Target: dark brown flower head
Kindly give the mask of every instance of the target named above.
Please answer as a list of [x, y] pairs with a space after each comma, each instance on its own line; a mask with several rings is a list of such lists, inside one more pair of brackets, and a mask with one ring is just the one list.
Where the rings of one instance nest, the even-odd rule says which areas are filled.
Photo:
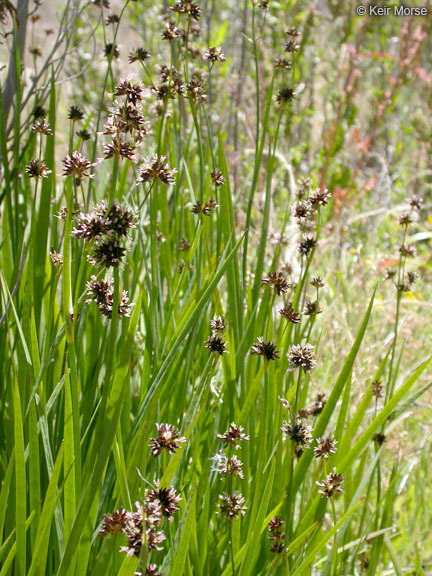
[[243, 464], [235, 455], [229, 458], [223, 455], [217, 454], [212, 460], [216, 463], [212, 470], [223, 476], [237, 476], [242, 479], [245, 477], [242, 470]]
[[[97, 305], [102, 315], [106, 316], [108, 318], [112, 317], [114, 298], [114, 283], [112, 278], [109, 278], [105, 281], [102, 279], [98, 281], [96, 276], [92, 275], [90, 281], [86, 283], [87, 295], [88, 297], [86, 301], [88, 303], [94, 301]], [[123, 291], [120, 297], [118, 308], [118, 313], [120, 317], [125, 317], [127, 318], [131, 316], [132, 308], [134, 305], [129, 302], [127, 291]]]
[[42, 56], [42, 52], [40, 48], [36, 46], [29, 48], [30, 55], [31, 54], [36, 58], [40, 57]]
[[282, 530], [285, 523], [286, 522], [280, 518], [282, 517], [275, 515], [270, 521], [267, 529], [272, 535], [267, 538], [272, 542], [272, 545], [270, 551], [277, 553], [281, 553], [284, 548], [284, 542], [285, 534]]
[[182, 251], [186, 252], [187, 251], [190, 249], [190, 244], [186, 238], [182, 238], [180, 241], [180, 243], [179, 250]]
[[308, 413], [312, 416], [316, 416], [320, 414], [322, 412], [327, 401], [327, 398], [325, 394], [319, 393], [318, 392], [315, 399], [312, 403], [308, 405], [307, 409]]
[[121, 262], [126, 251], [126, 249], [120, 246], [118, 239], [108, 237], [108, 238], [95, 247], [92, 254], [88, 258], [89, 262], [96, 266], [102, 267], [103, 268], [118, 267]]
[[163, 516], [170, 522], [172, 522], [174, 514], [180, 509], [177, 505], [182, 499], [180, 495], [176, 494], [174, 487], [164, 488], [159, 488], [158, 482], [155, 482], [156, 488], [157, 489], [150, 491], [147, 497], [148, 502], [152, 502], [155, 501], [159, 503], [161, 510]]
[[248, 507], [244, 506], [245, 500], [243, 496], [238, 492], [236, 491], [232, 494], [224, 493], [218, 496], [221, 502], [217, 504], [218, 510], [217, 514], [224, 516], [229, 519], [237, 519], [240, 515], [244, 516]]
[[276, 57], [274, 63], [274, 67], [281, 70], [290, 71], [292, 68], [292, 63], [288, 59], [280, 57]]
[[[162, 574], [158, 572], [157, 573], [158, 568], [156, 564], [151, 564], [147, 565], [144, 575], [145, 576], [162, 576]], [[135, 573], [135, 575], [133, 576], [139, 576], [139, 573]]]
[[220, 171], [214, 171], [216, 172], [211, 172], [211, 178], [213, 183], [218, 187], [222, 186], [225, 182], [225, 178], [224, 177]]
[[110, 7], [110, 5], [109, 0], [92, 0], [92, 4], [94, 5], [102, 8], [103, 7], [107, 9], [111, 8]]
[[111, 58], [118, 59], [120, 55], [120, 52], [117, 44], [111, 43], [106, 43], [104, 49], [104, 54], [108, 59]]
[[380, 398], [383, 397], [383, 385], [381, 381], [375, 380], [377, 381], [372, 382], [372, 393], [376, 398]]
[[420, 210], [423, 202], [423, 199], [418, 195], [414, 195], [409, 199], [408, 199], [411, 209], [416, 210]]
[[266, 361], [275, 360], [279, 358], [279, 353], [276, 349], [276, 344], [272, 340], [264, 343], [263, 337], [258, 337], [258, 343], [253, 345], [250, 350], [250, 354], [253, 355], [263, 356], [266, 360]]
[[135, 156], [134, 151], [136, 146], [132, 143], [125, 142], [119, 139], [115, 139], [110, 143], [103, 145], [104, 155], [105, 159], [116, 158], [123, 158], [127, 159], [133, 163], [137, 162], [136, 154]]
[[76, 132], [76, 135], [84, 141], [86, 141], [90, 139], [91, 137], [91, 135], [89, 131], [85, 129], [83, 129]]
[[120, 22], [120, 18], [118, 14], [112, 13], [108, 15], [105, 20], [105, 24], [106, 26], [118, 24]]
[[190, 0], [176, 0], [175, 4], [170, 8], [175, 12], [179, 14], [189, 14], [190, 18], [196, 21], [199, 21], [201, 13], [201, 10], [197, 4]]
[[49, 255], [52, 263], [54, 267], [58, 270], [60, 270], [63, 262], [63, 258], [62, 255], [55, 251], [55, 250], [52, 246], [49, 253]]
[[223, 317], [219, 315], [212, 318], [210, 322], [210, 326], [213, 333], [222, 333], [225, 331], [226, 327], [225, 321], [224, 321]]
[[314, 457], [322, 459], [328, 459], [329, 455], [336, 453], [336, 447], [337, 441], [333, 441], [329, 438], [323, 439], [317, 437], [317, 445], [314, 449]]
[[285, 47], [284, 45], [285, 52], [289, 53], [293, 53], [299, 50], [300, 46], [300, 44], [295, 40], [291, 38], [285, 42]]
[[117, 84], [116, 89], [113, 95], [116, 96], [126, 96], [127, 101], [136, 106], [137, 102], [142, 100], [144, 93], [144, 88], [141, 82], [133, 83], [131, 80], [121, 79], [119, 83]]
[[319, 306], [318, 301], [312, 301], [308, 300], [305, 304], [305, 309], [303, 313], [305, 316], [309, 316], [313, 317], [321, 313], [322, 313], [322, 309]]
[[393, 279], [396, 275], [397, 271], [393, 268], [388, 268], [385, 270], [384, 279], [386, 280]]
[[170, 455], [180, 448], [179, 443], [187, 442], [185, 437], [181, 437], [179, 432], [172, 424], [156, 424], [157, 433], [157, 437], [150, 439], [151, 452], [153, 456], [159, 456], [165, 449]]
[[31, 126], [31, 130], [35, 133], [37, 133], [47, 135], [53, 135], [53, 132], [49, 125], [49, 123], [45, 121], [45, 119], [41, 118], [43, 119], [38, 120]]
[[374, 441], [378, 446], [382, 446], [386, 440], [386, 435], [383, 433], [376, 433], [373, 438]]
[[97, 164], [91, 162], [83, 155], [79, 151], [75, 151], [68, 155], [67, 155], [63, 161], [63, 176], [71, 176], [75, 178], [79, 183], [83, 177], [93, 177], [89, 170]]
[[293, 101], [295, 96], [296, 96], [296, 92], [291, 88], [287, 87], [283, 87], [285, 88], [280, 89], [277, 94], [276, 96], [276, 100], [278, 104], [285, 104]]
[[208, 202], [204, 204], [202, 211], [203, 215], [208, 216], [212, 213], [214, 209], [216, 209], [219, 205], [215, 199], [211, 197]]
[[314, 350], [314, 346], [308, 344], [303, 345], [292, 345], [291, 350], [287, 355], [288, 361], [291, 370], [302, 369], [306, 373], [313, 369], [316, 365], [315, 355]]
[[158, 157], [155, 153], [151, 160], [145, 159], [144, 166], [140, 168], [140, 174], [137, 180], [137, 183], [146, 182], [153, 180], [158, 180], [166, 184], [175, 184], [176, 179], [175, 176], [177, 169], [170, 169], [166, 161], [166, 156]]
[[76, 225], [71, 234], [78, 239], [91, 240], [99, 240], [104, 235], [108, 233], [110, 223], [105, 214], [107, 210], [107, 204], [105, 200], [100, 205], [96, 205], [92, 212], [88, 214], [80, 212], [76, 215]]
[[312, 441], [312, 428], [306, 424], [303, 423], [301, 419], [296, 419], [295, 425], [284, 420], [281, 429], [284, 434], [292, 441], [296, 444], [301, 446], [302, 449], [309, 448]]
[[150, 122], [146, 121], [139, 109], [138, 104], [134, 104], [130, 101], [126, 100], [126, 105], [122, 103], [115, 103], [115, 106], [109, 108], [110, 114], [104, 126], [105, 129], [104, 134], [118, 137], [119, 133], [133, 134], [136, 142], [139, 142], [144, 136], [148, 134], [151, 128]]
[[262, 279], [261, 284], [264, 285], [268, 285], [271, 287], [273, 287], [277, 294], [280, 295], [287, 292], [290, 287], [289, 283], [286, 280], [284, 276], [281, 272], [276, 272], [270, 273], [267, 278]]
[[225, 61], [226, 59], [225, 55], [221, 47], [209, 47], [205, 53], [203, 57], [213, 63]]
[[197, 104], [207, 101], [207, 96], [204, 84], [200, 80], [196, 79], [192, 79], [187, 85], [186, 83], [186, 89], [188, 97], [196, 104]]
[[417, 282], [418, 278], [418, 274], [416, 272], [412, 271], [408, 271], [407, 274], [407, 280], [409, 285], [411, 285]]
[[309, 202], [307, 201], [300, 201], [299, 203], [295, 205], [292, 209], [293, 216], [298, 219], [300, 220], [305, 219], [307, 219], [311, 217], [311, 206]]
[[84, 117], [84, 112], [78, 107], [74, 105], [73, 105], [69, 107], [68, 115], [68, 119], [72, 120], [73, 121], [78, 121], [83, 119]]
[[172, 22], [166, 22], [164, 28], [161, 33], [162, 38], [165, 40], [171, 41], [175, 39], [180, 37], [180, 31], [176, 25]]
[[267, 530], [272, 533], [277, 532], [275, 531], [280, 531], [283, 526], [285, 522], [280, 516], [276, 515], [269, 522]]
[[269, 6], [269, 0], [260, 0], [258, 6], [261, 10], [265, 11], [268, 10]]
[[36, 159], [32, 159], [26, 167], [25, 166], [25, 171], [30, 178], [47, 178], [52, 171], [48, 169], [48, 167], [43, 160]]
[[104, 537], [110, 534], [115, 535], [122, 532], [126, 526], [127, 521], [129, 516], [125, 509], [121, 507], [118, 511], [115, 512], [111, 515], [104, 515], [104, 520], [98, 533], [98, 536]]
[[239, 443], [251, 439], [248, 435], [244, 434], [244, 429], [242, 426], [238, 426], [232, 421], [228, 430], [222, 434], [217, 434], [217, 437], [222, 440], [222, 442], [225, 447], [230, 446], [234, 446], [237, 450], [239, 447]]
[[400, 226], [408, 228], [409, 226], [413, 221], [411, 214], [408, 212], [403, 212], [399, 218], [399, 222]]
[[226, 350], [227, 344], [222, 337], [214, 333], [205, 341], [205, 346], [212, 352], [219, 353], [217, 354], [222, 355], [229, 352]]
[[296, 38], [300, 37], [301, 33], [294, 27], [290, 27], [290, 28], [286, 30], [286, 35], [292, 38]]
[[343, 492], [342, 484], [344, 479], [344, 477], [336, 472], [336, 469], [334, 468], [332, 473], [328, 473], [327, 478], [320, 482], [316, 482], [317, 486], [321, 488], [318, 492], [321, 496], [326, 498], [330, 498], [338, 494], [342, 494]]
[[416, 255], [416, 249], [414, 246], [408, 245], [403, 245], [399, 247], [399, 251], [402, 257], [415, 257]]
[[134, 49], [130, 52], [128, 57], [129, 63], [133, 63], [139, 61], [139, 62], [143, 62], [149, 58], [150, 56], [149, 52], [143, 48], [141, 47], [136, 48], [138, 49]]
[[329, 192], [327, 188], [319, 189], [319, 188], [310, 194], [309, 198], [309, 202], [313, 209], [318, 210], [319, 207], [326, 205], [331, 197], [331, 193]]
[[317, 240], [315, 238], [311, 237], [306, 237], [299, 243], [298, 248], [298, 252], [302, 255], [308, 255], [316, 245], [317, 244]]
[[127, 522], [123, 532], [128, 539], [128, 545], [120, 548], [120, 552], [126, 552], [127, 556], [140, 556], [144, 538], [144, 533], [147, 544], [149, 550], [161, 551], [162, 547], [160, 545], [166, 538], [163, 532], [157, 530], [157, 526], [161, 523], [162, 517], [162, 512], [160, 504], [158, 500], [149, 501], [147, 497], [143, 504], [139, 502], [135, 502], [136, 510], [134, 513], [129, 513]]
[[281, 316], [290, 322], [294, 324], [296, 324], [300, 323], [301, 319], [301, 314], [293, 309], [292, 303], [288, 303], [287, 306], [286, 306], [278, 311]]
[[320, 276], [316, 276], [318, 277], [313, 277], [312, 282], [311, 280], [311, 285], [317, 288], [318, 289], [324, 287], [325, 284], [323, 280]]
[[45, 117], [47, 115], [47, 111], [46, 110], [43, 106], [39, 105], [38, 105], [34, 108], [33, 112], [33, 116], [35, 120], [41, 119]]

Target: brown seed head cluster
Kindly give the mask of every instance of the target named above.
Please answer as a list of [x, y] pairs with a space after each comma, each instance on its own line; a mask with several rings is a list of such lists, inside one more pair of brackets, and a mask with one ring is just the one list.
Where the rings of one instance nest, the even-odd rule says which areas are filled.
[[43, 178], [47, 178], [52, 171], [48, 169], [48, 167], [44, 161], [38, 159], [34, 159], [29, 162], [29, 164], [25, 167], [25, 171], [29, 178], [37, 178], [41, 179]]
[[185, 437], [181, 437], [179, 432], [173, 425], [165, 423], [166, 424], [160, 424], [156, 423], [157, 437], [150, 439], [150, 445], [152, 456], [159, 456], [164, 451], [172, 454], [180, 448], [179, 443], [187, 442]]
[[320, 482], [316, 482], [317, 486], [321, 489], [317, 491], [321, 496], [327, 498], [331, 498], [339, 494], [343, 494], [342, 482], [343, 484], [344, 477], [336, 472], [336, 470], [334, 467], [333, 472], [329, 473], [325, 479]]
[[238, 426], [232, 421], [228, 430], [222, 434], [217, 434], [217, 437], [222, 440], [222, 442], [225, 447], [232, 446], [238, 449], [240, 446], [240, 442], [246, 441], [250, 439], [250, 437], [244, 433], [244, 429], [242, 426]]
[[241, 493], [236, 491], [232, 494], [224, 493], [219, 496], [220, 501], [217, 505], [218, 510], [217, 514], [225, 517], [231, 520], [233, 520], [245, 515], [247, 508], [244, 504], [245, 504], [245, 500]]
[[175, 176], [177, 169], [170, 169], [166, 161], [166, 156], [158, 157], [155, 153], [151, 160], [145, 159], [144, 165], [140, 169], [140, 174], [137, 180], [137, 183], [143, 183], [151, 181], [159, 181], [165, 184], [175, 184], [176, 179]]
[[317, 446], [314, 447], [314, 456], [319, 459], [328, 459], [329, 455], [336, 453], [336, 447], [337, 441], [333, 441], [329, 438], [323, 439], [317, 437]]
[[285, 522], [280, 516], [276, 515], [270, 521], [267, 529], [272, 535], [267, 537], [272, 543], [270, 551], [278, 554], [282, 552], [284, 548], [284, 544], [285, 534], [282, 530]]
[[[108, 277], [106, 281], [102, 279], [98, 280], [96, 276], [92, 275], [91, 280], [86, 283], [87, 294], [88, 298], [85, 302], [90, 303], [94, 301], [97, 305], [102, 315], [111, 318], [113, 309], [114, 299], [114, 278]], [[130, 317], [134, 304], [129, 302], [127, 291], [122, 291], [119, 301], [118, 308], [118, 314], [122, 317]]]
[[313, 369], [316, 365], [315, 355], [314, 350], [314, 346], [308, 344], [303, 345], [293, 345], [289, 353], [287, 354], [289, 366], [290, 366], [291, 370], [302, 369], [306, 373]]
[[278, 295], [288, 292], [290, 285], [287, 281], [283, 273], [277, 271], [270, 273], [268, 277], [263, 279], [261, 282], [262, 285], [267, 285], [271, 287], [275, 290]]
[[93, 163], [81, 153], [77, 151], [73, 151], [70, 155], [68, 154], [63, 161], [63, 176], [72, 176], [78, 186], [80, 184], [83, 178], [92, 178], [94, 175], [90, 173], [90, 169], [96, 165], [96, 163]]
[[301, 319], [301, 313], [295, 311], [293, 307], [292, 303], [288, 303], [286, 306], [278, 311], [281, 316], [291, 323], [296, 324], [300, 323]]
[[302, 420], [297, 418], [294, 424], [289, 423], [284, 420], [281, 429], [284, 434], [293, 442], [297, 445], [301, 447], [302, 451], [306, 448], [310, 448], [312, 441], [312, 428], [306, 424], [303, 423]]
[[271, 360], [275, 360], [279, 358], [279, 351], [276, 350], [276, 344], [272, 341], [265, 342], [262, 337], [258, 337], [258, 343], [252, 345], [250, 350], [250, 354], [253, 355], [263, 356], [267, 362]]

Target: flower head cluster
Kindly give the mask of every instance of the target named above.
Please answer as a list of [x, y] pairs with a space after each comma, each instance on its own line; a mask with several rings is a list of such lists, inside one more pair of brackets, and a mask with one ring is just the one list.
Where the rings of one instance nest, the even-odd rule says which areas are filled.
[[206, 340], [205, 345], [211, 352], [215, 352], [221, 355], [228, 352], [226, 349], [228, 343], [224, 339], [224, 333], [226, 326], [225, 322], [220, 314], [219, 316], [216, 316], [210, 321], [211, 333], [210, 337]]
[[176, 0], [175, 4], [170, 8], [176, 13], [182, 15], [188, 15], [192, 20], [199, 21], [201, 14], [201, 10], [198, 5], [191, 0]]
[[[160, 488], [157, 481], [154, 489], [145, 493], [144, 500], [135, 502], [135, 510], [130, 512], [121, 508], [112, 515], [106, 515], [99, 531], [99, 536], [104, 537], [120, 533], [127, 537], [127, 545], [119, 548], [129, 556], [140, 557], [143, 545], [147, 546], [148, 551], [154, 550], [159, 552], [163, 549], [161, 545], [167, 538], [161, 529], [164, 518], [171, 522], [175, 513], [179, 510], [177, 505], [181, 499], [172, 487], [166, 488]], [[153, 564], [147, 566], [145, 574], [157, 576], [157, 566]]]
[[26, 172], [29, 178], [47, 178], [52, 171], [48, 169], [48, 167], [43, 160], [36, 159], [32, 159], [29, 163], [25, 168], [25, 172]]
[[151, 181], [159, 181], [165, 184], [175, 184], [176, 179], [175, 176], [177, 169], [170, 169], [166, 161], [166, 157], [164, 156], [158, 157], [155, 153], [151, 160], [145, 158], [144, 164], [140, 169], [140, 174], [137, 180], [137, 183], [143, 183]]
[[[249, 440], [249, 436], [243, 433], [244, 429], [232, 422], [228, 430], [216, 436], [222, 441], [224, 449], [228, 449], [228, 455], [224, 454], [223, 450], [217, 453], [212, 459], [216, 465], [211, 469], [223, 477], [244, 479], [243, 469], [242, 471], [243, 463], [236, 455], [230, 455], [233, 448], [238, 449], [243, 441]], [[216, 505], [218, 509], [217, 514], [225, 517], [231, 520], [236, 519], [240, 516], [244, 516], [247, 509], [244, 505], [245, 501], [244, 497], [237, 491], [230, 490], [229, 492], [224, 492], [219, 495], [220, 502]], [[232, 480], [229, 485], [232, 486]]]
[[271, 360], [275, 360], [279, 358], [279, 351], [276, 350], [276, 344], [272, 341], [265, 342], [262, 337], [258, 337], [258, 343], [252, 345], [250, 350], [250, 354], [253, 355], [263, 356], [267, 362]]
[[203, 57], [212, 63], [225, 61], [226, 60], [225, 55], [221, 47], [209, 47], [205, 53]]
[[179, 443], [187, 442], [185, 437], [181, 437], [179, 432], [172, 424], [160, 424], [156, 423], [157, 437], [151, 438], [149, 445], [153, 456], [159, 456], [163, 451], [167, 451], [170, 455], [180, 448]]
[[282, 552], [284, 548], [284, 542], [285, 534], [286, 533], [282, 532], [285, 522], [280, 516], [276, 515], [270, 521], [267, 529], [272, 535], [267, 537], [272, 543], [270, 551], [278, 554]]
[[300, 323], [301, 319], [301, 313], [295, 311], [291, 302], [286, 305], [278, 311], [281, 316], [291, 323], [296, 324]]
[[197, 215], [202, 214], [206, 216], [210, 216], [214, 209], [218, 207], [218, 204], [214, 198], [210, 198], [208, 202], [205, 203], [201, 201], [199, 201], [194, 205], [193, 206], [191, 211], [192, 213]]
[[306, 424], [303, 423], [301, 419], [297, 418], [294, 423], [288, 423], [287, 421], [283, 421], [281, 429], [284, 434], [293, 442], [303, 450], [310, 447], [312, 440], [312, 428]]
[[72, 176], [78, 186], [80, 184], [83, 178], [92, 178], [94, 175], [90, 173], [92, 167], [96, 166], [96, 162], [92, 162], [82, 154], [77, 151], [73, 151], [70, 155], [68, 154], [63, 161], [63, 176]]
[[126, 249], [122, 247], [120, 243], [123, 238], [129, 239], [128, 231], [136, 227], [136, 216], [130, 207], [122, 208], [118, 201], [114, 200], [109, 210], [105, 201], [95, 207], [92, 212], [85, 214], [80, 211], [76, 217], [76, 226], [72, 231], [72, 235], [79, 239], [87, 240], [93, 242], [93, 252], [87, 259], [95, 265], [105, 268], [116, 267], [121, 263]]
[[244, 506], [245, 500], [241, 493], [235, 490], [232, 494], [224, 493], [219, 495], [220, 502], [217, 504], [218, 510], [217, 514], [225, 517], [231, 520], [239, 518], [239, 516], [244, 516], [247, 510], [247, 506]]
[[250, 437], [244, 433], [244, 429], [242, 426], [238, 426], [232, 421], [228, 430], [221, 434], [217, 434], [217, 437], [222, 440], [223, 445], [226, 447], [231, 446], [237, 449], [240, 447], [239, 443], [250, 439]]
[[[96, 276], [92, 275], [90, 281], [86, 283], [87, 294], [88, 298], [85, 302], [90, 303], [94, 301], [97, 305], [102, 315], [111, 318], [113, 309], [114, 299], [114, 282], [113, 278], [109, 277], [105, 280], [98, 280]], [[133, 305], [129, 300], [127, 291], [122, 291], [118, 305], [118, 315], [122, 317], [130, 317]]]
[[320, 482], [316, 482], [317, 486], [321, 489], [317, 491], [321, 496], [326, 498], [330, 498], [343, 493], [342, 482], [343, 484], [344, 477], [336, 472], [336, 470], [334, 467], [333, 472], [329, 473], [325, 479]]
[[315, 367], [316, 363], [314, 350], [314, 346], [308, 344], [303, 345], [293, 345], [289, 353], [287, 354], [289, 366], [290, 366], [291, 370], [302, 369], [306, 373], [313, 369]]
[[317, 446], [314, 447], [314, 454], [316, 458], [323, 459], [328, 459], [329, 455], [336, 453], [336, 447], [337, 441], [333, 441], [329, 438], [322, 439], [317, 437]]
[[290, 286], [282, 272], [275, 272], [270, 273], [268, 277], [264, 278], [261, 282], [262, 285], [267, 285], [271, 287], [275, 290], [278, 295], [285, 293], [289, 290]]

